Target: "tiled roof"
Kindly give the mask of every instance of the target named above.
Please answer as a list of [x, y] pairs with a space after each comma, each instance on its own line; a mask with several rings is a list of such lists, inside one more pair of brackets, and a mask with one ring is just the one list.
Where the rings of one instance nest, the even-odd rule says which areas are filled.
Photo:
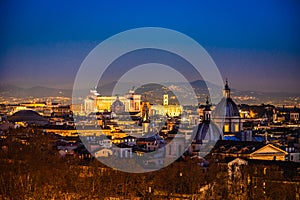
[[258, 150], [267, 145], [261, 142], [257, 142], [241, 141], [233, 141], [219, 140], [215, 145], [212, 151], [212, 153], [232, 153], [245, 154], [249, 154]]

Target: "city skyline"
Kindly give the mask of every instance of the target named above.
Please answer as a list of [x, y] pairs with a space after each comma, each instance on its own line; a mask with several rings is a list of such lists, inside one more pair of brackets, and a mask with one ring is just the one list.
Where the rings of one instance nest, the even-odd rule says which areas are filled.
[[[213, 59], [220, 71], [223, 78], [229, 77], [232, 86], [236, 89], [269, 92], [298, 92], [300, 59], [299, 18], [300, 3], [291, 0], [284, 3], [279, 1], [253, 2], [241, 2], [235, 1], [227, 3], [215, 3], [191, 2], [187, 4], [179, 2], [167, 3], [157, 2], [153, 4], [143, 5], [137, 2], [125, 3], [118, 2], [116, 5], [112, 3], [103, 4], [75, 2], [71, 6], [65, 2], [54, 1], [45, 3], [32, 1], [25, 3], [10, 1], [2, 2], [0, 6], [1, 14], [0, 26], [2, 26], [0, 54], [0, 84], [11, 84], [23, 87], [44, 86], [58, 88], [72, 88], [73, 82], [81, 63], [91, 50], [102, 41], [120, 32], [134, 28], [151, 26], [169, 28], [183, 33], [194, 39], [206, 49]], [[201, 77], [194, 77], [193, 80], [201, 79]]]
[[0, 8], [0, 199], [209, 199], [300, 199], [300, 50], [300, 2], [296, 0], [230, 1], [140, 1], [88, 1], [74, 0], [69, 2], [59, 0], [45, 1], [31, 0], [25, 1], [1, 0]]

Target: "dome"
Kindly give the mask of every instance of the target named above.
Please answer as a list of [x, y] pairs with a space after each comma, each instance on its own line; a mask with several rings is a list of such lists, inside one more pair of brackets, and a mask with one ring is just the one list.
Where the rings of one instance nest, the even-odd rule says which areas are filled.
[[195, 139], [194, 139], [196, 143], [202, 143], [203, 140], [216, 141], [222, 138], [222, 132], [220, 129], [214, 122], [210, 121], [204, 121], [198, 125], [196, 134]]
[[240, 117], [239, 110], [237, 106], [234, 101], [230, 98], [223, 98], [216, 107], [216, 109], [214, 111], [214, 116], [217, 117]]
[[115, 107], [118, 106], [124, 106], [124, 104], [122, 103], [123, 102], [118, 99], [114, 101], [111, 106]]
[[8, 118], [9, 121], [14, 122], [19, 122], [36, 123], [46, 123], [49, 121], [43, 117], [36, 112], [32, 110], [22, 110], [15, 113], [9, 117]]
[[226, 117], [227, 118], [236, 117], [240, 117], [238, 108], [234, 101], [231, 99], [230, 94], [230, 88], [229, 88], [227, 79], [226, 78], [226, 83], [224, 89], [224, 98], [222, 98], [222, 99], [216, 107], [216, 108], [213, 114], [214, 114], [215, 117], [220, 118], [220, 117], [222, 118]]
[[112, 107], [120, 106], [124, 106], [124, 104], [118, 99], [117, 99], [112, 103]]
[[222, 138], [222, 132], [218, 126], [212, 121], [211, 120], [211, 111], [209, 102], [207, 97], [205, 108], [203, 111], [204, 117], [202, 122], [197, 126], [197, 130], [196, 135], [194, 139], [195, 143], [201, 143], [201, 145], [204, 140], [207, 141], [216, 141], [221, 138]]
[[125, 106], [119, 99], [119, 97], [117, 97], [117, 99], [112, 103], [111, 107], [111, 111], [117, 114], [121, 113], [125, 111]]

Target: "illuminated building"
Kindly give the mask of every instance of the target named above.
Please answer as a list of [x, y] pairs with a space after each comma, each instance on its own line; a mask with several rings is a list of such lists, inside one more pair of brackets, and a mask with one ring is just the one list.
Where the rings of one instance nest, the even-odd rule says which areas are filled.
[[129, 89], [129, 93], [125, 94], [124, 98], [125, 110], [127, 112], [139, 112], [140, 110], [141, 99], [141, 95], [139, 94], [135, 94], [134, 88], [133, 87], [130, 91]]
[[277, 108], [273, 110], [273, 120], [275, 123], [278, 122], [284, 122], [286, 121], [294, 123], [299, 123], [300, 108], [298, 108], [295, 106], [283, 106], [281, 107], [277, 107]]
[[96, 107], [99, 112], [110, 111], [111, 111], [111, 106], [117, 99], [117, 98], [124, 104], [125, 108], [125, 112], [139, 112], [140, 110], [141, 99], [141, 95], [139, 94], [135, 94], [135, 92], [133, 89], [123, 96], [102, 96], [100, 95], [96, 96], [95, 100], [96, 102]]
[[[101, 112], [110, 111], [111, 107], [111, 105], [112, 105], [115, 100], [116, 102], [117, 97], [115, 96], [97, 96], [96, 99], [96, 107], [99, 112]], [[124, 101], [124, 99], [121, 95], [121, 97], [119, 97], [119, 100]]]
[[95, 112], [96, 110], [95, 103], [95, 99], [91, 97], [89, 97], [85, 99], [84, 102], [84, 111], [87, 113]]
[[215, 145], [211, 152], [213, 157], [217, 159], [222, 160], [228, 157], [236, 157], [249, 159], [260, 160], [276, 160], [285, 161], [285, 157], [289, 154], [287, 152], [271, 144], [266, 144], [261, 142], [243, 141], [233, 141], [219, 140]]
[[125, 105], [119, 100], [119, 96], [118, 95], [116, 99], [112, 104], [110, 109], [112, 113], [113, 111], [115, 114], [119, 114], [124, 112], [125, 110]]
[[163, 105], [165, 106], [169, 105], [168, 100], [168, 94], [164, 94], [163, 97]]
[[183, 107], [180, 105], [170, 105], [169, 102], [168, 98], [168, 94], [164, 94], [163, 97], [163, 105], [153, 105], [151, 106], [152, 114], [155, 115], [155, 114], [160, 115], [166, 115], [170, 117], [180, 116], [183, 110]]

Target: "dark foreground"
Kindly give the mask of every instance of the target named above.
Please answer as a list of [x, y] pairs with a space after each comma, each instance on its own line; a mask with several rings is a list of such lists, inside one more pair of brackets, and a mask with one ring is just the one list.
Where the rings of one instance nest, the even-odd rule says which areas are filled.
[[32, 129], [21, 129], [17, 130], [11, 130], [9, 134], [0, 137], [0, 199], [282, 199], [299, 199], [300, 187], [299, 171], [295, 170], [286, 171], [276, 166], [267, 166], [262, 163], [253, 165], [229, 166], [227, 161], [217, 162], [211, 160], [208, 167], [200, 167], [198, 159], [187, 158], [155, 172], [140, 174], [130, 174], [111, 169], [94, 159], [87, 161], [76, 155], [64, 157], [60, 157], [55, 147], [55, 137], [50, 135], [43, 135], [39, 132]]

